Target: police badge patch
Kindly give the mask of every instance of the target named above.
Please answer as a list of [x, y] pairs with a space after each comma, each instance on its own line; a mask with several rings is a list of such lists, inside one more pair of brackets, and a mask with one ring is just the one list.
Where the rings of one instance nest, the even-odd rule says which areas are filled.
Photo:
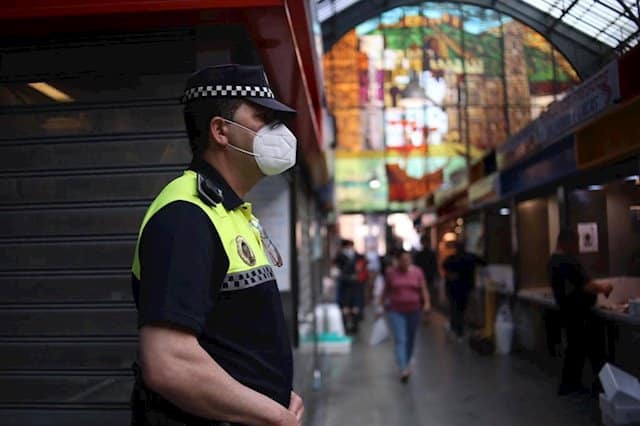
[[256, 258], [253, 252], [245, 239], [241, 236], [236, 236], [236, 245], [238, 253], [241, 258], [246, 264], [250, 266], [254, 266], [256, 262]]
[[254, 217], [251, 221], [251, 225], [259, 232], [261, 243], [265, 254], [273, 266], [282, 267], [283, 265], [283, 260], [277, 247], [272, 241], [264, 229]]

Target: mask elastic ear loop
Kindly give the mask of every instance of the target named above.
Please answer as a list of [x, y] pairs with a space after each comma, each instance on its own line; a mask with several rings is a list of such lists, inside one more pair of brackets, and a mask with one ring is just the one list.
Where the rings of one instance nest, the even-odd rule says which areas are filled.
[[251, 156], [256, 157], [260, 157], [260, 155], [254, 153], [243, 149], [235, 146], [233, 144], [229, 143], [228, 146], [235, 150]]
[[[235, 146], [233, 144], [229, 143], [228, 145], [235, 150], [254, 157], [260, 157], [260, 155], [254, 153]], [[257, 133], [248, 128], [233, 121], [223, 118], [222, 119], [222, 120], [230, 124], [232, 124], [241, 128], [253, 134], [254, 134], [254, 138], [257, 134]]]
[[230, 120], [223, 118], [222, 119], [222, 120], [230, 124], [232, 124], [241, 128], [255, 135], [257, 135], [257, 132], [255, 132], [252, 130], [240, 124]]

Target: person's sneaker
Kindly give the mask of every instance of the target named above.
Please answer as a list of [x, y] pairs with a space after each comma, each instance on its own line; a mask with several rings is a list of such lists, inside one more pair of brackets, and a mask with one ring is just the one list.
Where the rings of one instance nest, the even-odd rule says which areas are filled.
[[406, 367], [400, 374], [400, 380], [402, 383], [406, 383], [409, 381], [409, 377], [411, 377], [411, 365], [407, 365], [407, 369]]
[[352, 324], [351, 330], [351, 334], [355, 334], [354, 335], [358, 334], [359, 326], [357, 321], [354, 321]]
[[345, 327], [345, 333], [349, 335], [354, 334], [353, 330], [354, 326], [354, 322], [352, 318], [350, 317], [346, 319], [344, 329]]

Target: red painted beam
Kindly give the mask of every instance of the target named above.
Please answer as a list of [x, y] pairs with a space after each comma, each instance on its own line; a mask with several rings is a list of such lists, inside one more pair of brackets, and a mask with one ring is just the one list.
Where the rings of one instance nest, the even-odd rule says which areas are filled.
[[130, 14], [187, 11], [222, 9], [241, 9], [257, 7], [283, 7], [283, 0], [109, 0], [97, 1], [75, 0], [30, 0], [8, 1], [0, 1], [0, 20], [28, 19], [41, 18], [101, 15], [118, 14]]
[[[251, 9], [246, 11], [247, 23], [253, 39], [258, 46], [262, 46], [259, 50], [262, 62], [270, 79], [270, 83], [279, 97], [297, 110], [298, 114], [294, 123], [294, 131], [298, 138], [305, 162], [310, 173], [313, 186], [320, 187], [329, 181], [326, 163], [321, 146], [321, 135], [317, 115], [319, 111], [314, 104], [311, 92], [319, 88], [310, 86], [302, 59], [303, 56], [309, 56], [311, 52], [301, 52], [299, 48], [299, 41], [296, 37], [294, 25], [285, 9], [281, 8], [272, 8], [260, 10]], [[307, 26], [306, 22], [301, 22], [296, 25]]]
[[309, 5], [307, 1], [294, 1], [288, 0], [285, 5], [288, 15], [289, 24], [293, 31], [296, 43], [296, 50], [299, 56], [299, 61], [303, 69], [313, 107], [316, 112], [316, 117], [319, 128], [321, 127], [322, 119], [321, 109], [322, 105], [322, 82], [320, 78], [320, 64], [314, 54], [315, 50], [315, 45], [314, 36], [310, 24], [310, 13], [308, 9]]

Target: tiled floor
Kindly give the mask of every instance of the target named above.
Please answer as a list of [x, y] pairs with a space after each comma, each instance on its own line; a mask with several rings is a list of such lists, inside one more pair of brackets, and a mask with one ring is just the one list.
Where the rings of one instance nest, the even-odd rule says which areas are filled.
[[322, 388], [313, 395], [317, 405], [305, 423], [311, 426], [394, 426], [427, 425], [441, 426], [524, 425], [599, 425], [599, 413], [596, 401], [587, 396], [558, 398], [555, 394], [556, 381], [529, 362], [517, 356], [481, 356], [472, 351], [466, 343], [458, 342], [447, 337], [444, 327], [445, 320], [437, 315], [430, 324], [420, 329], [415, 356], [414, 374], [408, 384], [400, 384], [393, 356], [393, 348], [390, 340], [374, 347], [367, 346], [367, 338], [371, 323], [366, 323], [350, 354], [325, 356], [322, 360], [323, 372]]

